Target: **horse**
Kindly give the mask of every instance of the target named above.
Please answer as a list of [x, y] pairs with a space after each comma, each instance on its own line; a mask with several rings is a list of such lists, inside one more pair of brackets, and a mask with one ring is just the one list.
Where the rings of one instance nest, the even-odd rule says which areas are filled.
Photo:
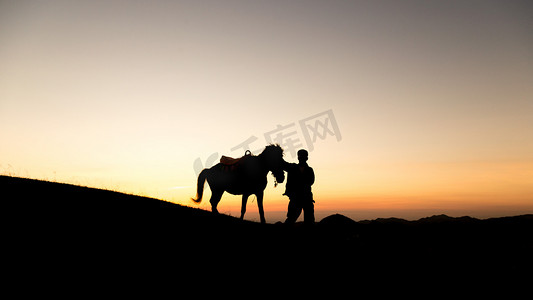
[[230, 159], [230, 162], [225, 164], [221, 162], [210, 168], [203, 169], [200, 173], [198, 177], [196, 198], [191, 198], [195, 203], [200, 203], [202, 199], [205, 181], [207, 180], [211, 189], [212, 194], [210, 200], [212, 211], [218, 214], [217, 206], [224, 192], [226, 191], [234, 195], [242, 195], [242, 202], [240, 219], [243, 219], [246, 209], [247, 198], [254, 193], [257, 197], [257, 203], [259, 211], [261, 223], [266, 223], [263, 208], [263, 200], [264, 190], [267, 185], [267, 176], [269, 171], [272, 172], [275, 178], [275, 186], [279, 183], [283, 182], [285, 177], [283, 169], [283, 149], [278, 145], [271, 145], [265, 147], [262, 153], [256, 156], [248, 154], [238, 159]]

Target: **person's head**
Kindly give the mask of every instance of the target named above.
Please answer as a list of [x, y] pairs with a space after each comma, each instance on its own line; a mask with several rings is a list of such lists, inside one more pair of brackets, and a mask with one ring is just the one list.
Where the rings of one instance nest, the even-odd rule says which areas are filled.
[[308, 151], [307, 151], [303, 149], [302, 149], [298, 151], [297, 154], [299, 162], [304, 163], [302, 162], [306, 162], [308, 159]]

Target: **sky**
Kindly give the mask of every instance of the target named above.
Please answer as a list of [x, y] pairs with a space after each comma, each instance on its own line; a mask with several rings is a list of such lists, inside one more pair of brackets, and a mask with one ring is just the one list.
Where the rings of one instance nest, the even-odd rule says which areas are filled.
[[[462, 1], [339, 1], [22, 1], [0, 1], [0, 173], [117, 190], [193, 206], [198, 170], [216, 163], [221, 155], [242, 157], [247, 144], [256, 153], [272, 141], [281, 141], [287, 161], [297, 161], [293, 152], [301, 148], [309, 149], [309, 165], [315, 169], [316, 181], [313, 187], [317, 219], [332, 213], [342, 213], [357, 220], [387, 217], [414, 219], [444, 213], [453, 216], [469, 215], [482, 218], [533, 213], [533, 6], [530, 1]], [[283, 196], [284, 183], [275, 188], [270, 174], [264, 202], [267, 222], [282, 220], [289, 200]], [[218, 210], [235, 216], [240, 213], [240, 197], [224, 194]], [[248, 202], [247, 219], [258, 220], [257, 206], [253, 198]], [[198, 206], [210, 210], [208, 200]], [[211, 195], [206, 184], [205, 198]]]

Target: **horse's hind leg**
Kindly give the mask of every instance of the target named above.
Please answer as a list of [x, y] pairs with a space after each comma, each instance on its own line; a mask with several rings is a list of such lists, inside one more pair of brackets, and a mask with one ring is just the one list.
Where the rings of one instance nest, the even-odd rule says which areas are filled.
[[212, 191], [212, 195], [211, 196], [210, 201], [212, 208], [212, 212], [216, 213], [217, 214], [219, 213], [217, 209], [217, 206], [220, 201], [224, 191]]
[[249, 195], [245, 194], [243, 194], [242, 199], [241, 214], [240, 219], [242, 220], [245, 214], [246, 210], [246, 206]]

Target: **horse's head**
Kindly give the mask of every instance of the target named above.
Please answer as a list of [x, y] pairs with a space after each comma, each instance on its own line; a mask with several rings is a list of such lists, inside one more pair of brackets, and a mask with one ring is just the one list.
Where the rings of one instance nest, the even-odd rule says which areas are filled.
[[285, 179], [285, 175], [283, 169], [278, 169], [276, 170], [272, 170], [272, 172], [276, 180], [276, 186], [279, 183], [283, 183], [284, 179]]
[[259, 155], [263, 156], [267, 164], [268, 168], [273, 174], [275, 178], [277, 183], [283, 183], [285, 176], [283, 169], [284, 160], [283, 159], [283, 150], [280, 145], [274, 144], [266, 146], [265, 150]]

